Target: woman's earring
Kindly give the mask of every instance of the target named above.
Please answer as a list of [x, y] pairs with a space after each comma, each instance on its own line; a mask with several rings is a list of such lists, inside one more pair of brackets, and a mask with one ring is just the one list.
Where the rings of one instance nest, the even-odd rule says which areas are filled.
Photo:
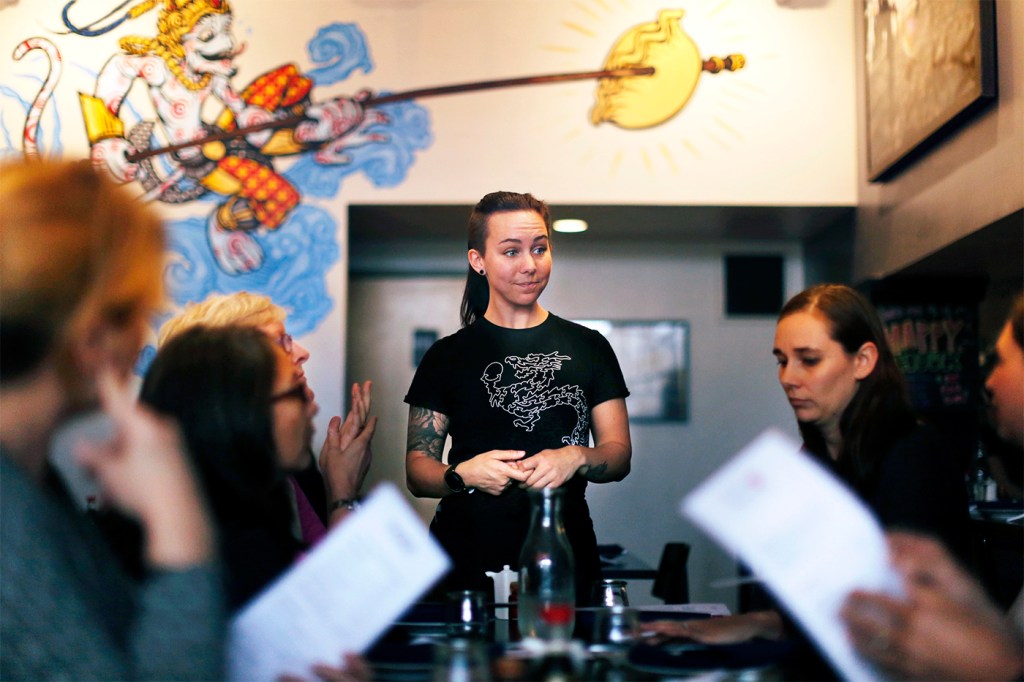
[[485, 275], [485, 271], [484, 269], [480, 269], [479, 272], [480, 275]]

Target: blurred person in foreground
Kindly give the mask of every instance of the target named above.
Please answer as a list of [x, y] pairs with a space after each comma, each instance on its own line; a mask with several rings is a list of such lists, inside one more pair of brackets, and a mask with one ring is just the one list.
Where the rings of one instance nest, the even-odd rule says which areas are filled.
[[[1002, 614], [979, 585], [938, 543], [920, 536], [893, 533], [888, 536], [892, 563], [903, 578], [906, 595], [903, 599], [881, 594], [856, 591], [848, 598], [842, 613], [855, 648], [895, 677], [907, 679], [970, 680], [1020, 680], [1024, 671], [1024, 590], [1006, 615]], [[996, 343], [996, 362], [986, 382], [996, 428], [1002, 438], [1024, 449], [1024, 297], [1018, 296]]]
[[[161, 223], [145, 206], [94, 173], [87, 163], [37, 163], [0, 167], [0, 505], [0, 678], [7, 680], [72, 679], [216, 679], [223, 676], [224, 613], [211, 526], [174, 424], [137, 405], [129, 380], [149, 315], [160, 302], [164, 244]], [[46, 461], [53, 433], [75, 416], [101, 407], [111, 418], [115, 435], [107, 442], [80, 443], [76, 450], [81, 464], [96, 477], [108, 501], [137, 519], [145, 531], [144, 558], [150, 570], [147, 580], [137, 584], [125, 576], [95, 528], [78, 512]]]
[[[882, 323], [873, 306], [862, 294], [843, 284], [818, 284], [790, 298], [780, 313], [772, 352], [778, 364], [779, 381], [797, 419], [806, 452], [829, 469], [863, 501], [883, 527], [911, 529], [936, 536], [962, 556], [969, 556], [969, 520], [962, 472], [937, 431], [919, 424], [909, 400], [904, 380], [886, 338]], [[722, 618], [656, 623], [653, 629], [667, 636], [680, 636], [711, 644], [735, 643], [755, 638], [779, 639], [799, 633], [766, 595], [758, 595], [771, 607]], [[835, 674], [823, 667], [819, 675]]]
[[[304, 470], [292, 472], [289, 478], [304, 542], [311, 546], [326, 533], [325, 527], [342, 519], [355, 505], [372, 460], [371, 442], [378, 418], [369, 416], [371, 401], [371, 381], [352, 384], [350, 410], [345, 419], [335, 416], [329, 422], [327, 435], [315, 462], [310, 455], [308, 466]], [[309, 351], [290, 336], [285, 328], [286, 312], [268, 297], [247, 292], [237, 292], [229, 295], [211, 294], [204, 301], [187, 305], [183, 311], [163, 324], [158, 335], [158, 349], [186, 330], [199, 325], [212, 328], [228, 326], [240, 326], [258, 329], [283, 349], [295, 366], [298, 378], [307, 386], [308, 399], [316, 414], [315, 394], [309, 387], [304, 365], [310, 356]]]

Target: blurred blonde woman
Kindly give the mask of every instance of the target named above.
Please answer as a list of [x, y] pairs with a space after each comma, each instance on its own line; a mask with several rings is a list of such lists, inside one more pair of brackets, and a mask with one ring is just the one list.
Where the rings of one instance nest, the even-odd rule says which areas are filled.
[[[37, 163], [0, 167], [0, 475], [0, 639], [3, 643], [0, 670], [1, 679], [215, 679], [223, 676], [223, 604], [210, 523], [173, 424], [138, 406], [128, 382], [150, 312], [160, 303], [164, 236], [158, 219], [139, 203], [80, 163]], [[77, 512], [46, 463], [52, 434], [71, 416], [100, 407], [109, 413], [116, 435], [105, 443], [78, 444], [79, 462], [98, 479], [106, 500], [138, 519], [145, 531], [145, 559], [150, 570], [144, 584], [128, 580], [91, 523]]]

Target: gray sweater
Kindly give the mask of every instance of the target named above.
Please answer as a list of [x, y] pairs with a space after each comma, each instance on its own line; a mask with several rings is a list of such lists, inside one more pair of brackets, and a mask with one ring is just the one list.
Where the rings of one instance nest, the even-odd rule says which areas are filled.
[[224, 637], [226, 629], [220, 574], [210, 565], [179, 571], [155, 571], [140, 585], [125, 576], [93, 524], [77, 512], [67, 497], [39, 487], [21, 469], [0, 452], [0, 680], [136, 680], [223, 679]]

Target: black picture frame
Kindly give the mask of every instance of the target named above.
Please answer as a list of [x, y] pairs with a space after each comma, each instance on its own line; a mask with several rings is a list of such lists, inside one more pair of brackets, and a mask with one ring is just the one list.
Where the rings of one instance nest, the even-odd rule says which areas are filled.
[[630, 422], [687, 422], [689, 418], [689, 357], [690, 331], [688, 322], [683, 320], [591, 320], [577, 320], [577, 322], [600, 332], [607, 338], [619, 361], [630, 395], [626, 400]]
[[[998, 96], [997, 77], [995, 0], [960, 0], [949, 2], [894, 3], [888, 0], [862, 0], [865, 28], [864, 65], [865, 71], [865, 114], [868, 179], [874, 183], [889, 180], [925, 154], [968, 119], [994, 102]], [[913, 16], [900, 15], [899, 7], [913, 8]]]

